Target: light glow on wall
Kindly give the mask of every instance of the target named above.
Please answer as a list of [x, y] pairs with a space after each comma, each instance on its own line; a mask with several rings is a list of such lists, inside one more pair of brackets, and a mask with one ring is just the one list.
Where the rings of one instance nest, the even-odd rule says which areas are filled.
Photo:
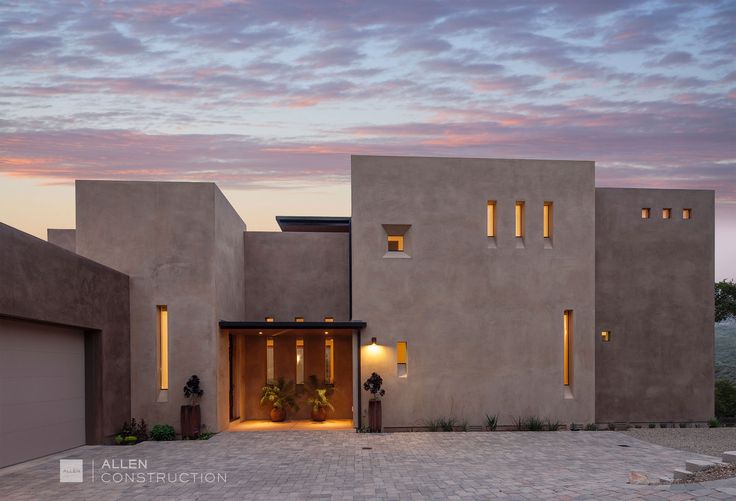
[[650, 217], [650, 208], [642, 208], [641, 211], [641, 218], [644, 219], [649, 219]]
[[663, 208], [662, 211], [662, 218], [665, 219], [670, 219], [671, 217], [671, 208]]
[[682, 218], [686, 220], [687, 220], [691, 219], [692, 211], [692, 209], [688, 208], [684, 208], [682, 212]]
[[168, 354], [169, 348], [168, 315], [167, 306], [162, 305], [157, 306], [158, 328], [158, 360], [159, 390], [169, 390], [169, 365]]

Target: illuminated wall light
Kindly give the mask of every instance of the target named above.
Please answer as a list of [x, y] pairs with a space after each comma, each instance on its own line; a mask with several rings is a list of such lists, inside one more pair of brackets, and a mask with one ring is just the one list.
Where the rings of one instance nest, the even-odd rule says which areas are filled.
[[324, 317], [324, 322], [325, 322], [329, 323], [334, 322], [334, 318], [331, 316], [328, 316]]
[[641, 218], [644, 219], [649, 219], [650, 217], [651, 212], [650, 208], [642, 208], [641, 211]]
[[269, 316], [265, 317], [265, 322], [270, 322], [268, 323], [274, 322], [274, 317], [272, 316]]
[[525, 204], [524, 201], [516, 201], [515, 208], [515, 235], [518, 239], [524, 236], [524, 223], [525, 225], [524, 216], [524, 208]]
[[489, 200], [487, 203], [487, 237], [496, 237], [496, 200]]
[[573, 310], [565, 310], [563, 316], [563, 383], [566, 387], [570, 385], [571, 361], [572, 327], [572, 320]]
[[688, 208], [684, 208], [682, 211], [682, 219], [688, 220], [691, 219], [692, 215], [692, 209]]
[[663, 208], [662, 211], [662, 218], [665, 219], [670, 219], [671, 217], [671, 208]]
[[167, 306], [161, 305], [157, 307], [157, 312], [158, 328], [157, 326], [158, 341], [157, 345], [158, 351], [157, 356], [158, 362], [159, 390], [169, 390], [169, 344], [168, 321], [168, 315]]
[[602, 342], [609, 342], [611, 337], [611, 332], [609, 331], [602, 331], [601, 334], [601, 338]]
[[295, 322], [302, 323], [300, 322], [304, 322], [304, 317], [298, 316], [299, 317], [295, 317]]
[[324, 331], [324, 334], [327, 335], [329, 334], [329, 331]]

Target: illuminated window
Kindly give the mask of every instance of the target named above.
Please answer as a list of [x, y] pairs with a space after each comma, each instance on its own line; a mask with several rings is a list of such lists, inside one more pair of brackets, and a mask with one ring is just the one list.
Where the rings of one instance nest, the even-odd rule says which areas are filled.
[[407, 361], [408, 363], [407, 348], [407, 342], [401, 341], [397, 343], [397, 371], [398, 377], [402, 378], [406, 378], [408, 374], [408, 368]]
[[267, 384], [272, 384], [275, 382], [274, 373], [274, 342], [273, 338], [269, 337], [266, 341], [266, 374]]
[[157, 356], [158, 364], [158, 381], [160, 390], [169, 390], [169, 376], [168, 372], [169, 368], [169, 346], [168, 317], [167, 306], [161, 305], [157, 306], [158, 340], [157, 346], [158, 350]]
[[573, 332], [572, 331], [572, 322], [573, 310], [565, 310], [563, 317], [564, 326], [563, 339], [563, 384], [566, 386], [570, 385], [571, 363], [572, 365], [571, 356], [571, 349]]
[[692, 213], [692, 209], [688, 208], [684, 208], [682, 211], [682, 219], [691, 219]]
[[304, 340], [300, 338], [296, 340], [296, 384], [304, 384]]
[[515, 205], [515, 217], [516, 221], [515, 228], [515, 235], [518, 239], [524, 236], [524, 201], [517, 201]]
[[552, 234], [552, 202], [544, 202], [543, 215], [543, 238], [551, 238]]
[[609, 331], [602, 331], [601, 334], [601, 340], [604, 342], [609, 342], [611, 337], [611, 332]]
[[299, 317], [295, 317], [295, 322], [304, 322], [304, 317], [300, 317], [299, 315]]
[[334, 343], [333, 339], [325, 339], [325, 382], [329, 384], [334, 384]]
[[665, 219], [670, 219], [671, 217], [671, 208], [663, 208], [662, 211], [662, 218]]
[[641, 218], [644, 219], [649, 219], [650, 217], [650, 208], [642, 208], [641, 211]]
[[496, 201], [490, 200], [487, 203], [487, 237], [496, 237]]
[[274, 317], [270, 316], [266, 316], [268, 317], [265, 317], [265, 322], [274, 322]]
[[330, 316], [326, 316], [325, 318], [324, 316], [324, 322], [329, 322], [327, 323], [334, 322], [334, 318]]
[[388, 247], [388, 252], [404, 252], [404, 235], [388, 235], [387, 239]]

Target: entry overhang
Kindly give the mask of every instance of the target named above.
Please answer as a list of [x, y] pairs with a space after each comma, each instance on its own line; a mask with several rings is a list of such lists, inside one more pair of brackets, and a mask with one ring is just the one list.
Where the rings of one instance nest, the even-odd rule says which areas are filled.
[[366, 322], [357, 320], [325, 322], [295, 322], [291, 321], [287, 322], [243, 321], [230, 321], [220, 320], [219, 325], [221, 329], [272, 329], [295, 330], [302, 329], [306, 330], [311, 329], [362, 329], [366, 327]]

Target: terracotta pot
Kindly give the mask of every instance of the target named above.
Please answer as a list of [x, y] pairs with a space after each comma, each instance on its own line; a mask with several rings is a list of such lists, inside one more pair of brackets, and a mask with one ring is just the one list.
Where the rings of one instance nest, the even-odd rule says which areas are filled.
[[285, 420], [286, 416], [286, 412], [284, 408], [277, 408], [273, 407], [270, 412], [270, 418], [272, 422], [281, 422]]
[[311, 411], [311, 416], [312, 420], [319, 422], [322, 422], [326, 420], [327, 414], [327, 409], [323, 407], [317, 408], [313, 407]]
[[201, 410], [199, 405], [185, 405], [181, 407], [180, 417], [181, 433], [182, 439], [188, 438], [189, 439], [196, 438], [200, 435], [201, 421]]
[[380, 433], [382, 430], [382, 423], [381, 400], [369, 400], [369, 431], [373, 433]]

